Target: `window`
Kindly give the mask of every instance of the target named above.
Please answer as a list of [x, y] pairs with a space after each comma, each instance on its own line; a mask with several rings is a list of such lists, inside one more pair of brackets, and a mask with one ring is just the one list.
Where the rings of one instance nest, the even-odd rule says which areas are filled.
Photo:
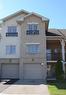
[[38, 35], [39, 34], [38, 25], [39, 24], [28, 24], [28, 28], [26, 32], [27, 35]]
[[15, 26], [8, 26], [8, 32], [11, 33], [17, 32], [17, 27]]
[[28, 30], [37, 30], [37, 28], [38, 24], [28, 24]]
[[27, 53], [29, 53], [34, 54], [39, 53], [39, 44], [27, 44]]
[[16, 46], [14, 45], [7, 45], [6, 48], [6, 54], [9, 55], [7, 54], [11, 55], [9, 54], [15, 54], [16, 52]]
[[18, 36], [17, 27], [15, 26], [8, 26], [8, 33], [7, 31], [6, 36], [9, 36], [7, 37], [12, 36], [14, 36], [12, 37], [17, 36]]
[[58, 53], [58, 49], [56, 47], [54, 50], [54, 53]]
[[51, 60], [51, 49], [47, 49], [46, 54], [47, 60]]

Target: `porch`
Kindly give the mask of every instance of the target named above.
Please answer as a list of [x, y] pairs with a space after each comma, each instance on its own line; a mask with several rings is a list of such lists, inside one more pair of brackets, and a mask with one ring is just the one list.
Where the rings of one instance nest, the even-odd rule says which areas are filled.
[[[64, 42], [60, 39], [61, 40], [57, 39], [53, 39], [55, 40], [47, 40], [46, 43], [46, 49], [47, 47], [46, 53], [47, 67], [47, 78], [50, 79], [55, 79], [55, 64], [56, 64], [58, 59], [60, 58], [63, 62], [63, 70], [65, 73], [66, 69], [66, 64], [65, 66], [66, 60], [66, 46], [65, 42]], [[65, 63], [64, 64], [64, 62], [65, 62]]]

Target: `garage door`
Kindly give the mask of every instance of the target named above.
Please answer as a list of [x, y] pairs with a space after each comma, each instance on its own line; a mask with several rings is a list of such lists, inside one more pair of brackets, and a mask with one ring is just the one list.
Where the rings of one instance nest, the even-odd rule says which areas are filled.
[[18, 71], [19, 73], [18, 68], [18, 64], [12, 64], [8, 63], [10, 64], [2, 64], [2, 78], [18, 78]]
[[42, 66], [41, 65], [37, 63], [38, 64], [34, 64], [30, 63], [32, 64], [28, 63], [30, 64], [27, 63], [25, 64], [24, 65], [24, 79], [42, 79]]

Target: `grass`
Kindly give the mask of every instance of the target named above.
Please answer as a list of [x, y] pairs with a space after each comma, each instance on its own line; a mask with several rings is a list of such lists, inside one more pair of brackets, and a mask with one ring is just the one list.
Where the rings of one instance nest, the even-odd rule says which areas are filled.
[[48, 82], [48, 87], [50, 95], [66, 95], [66, 81], [54, 81], [52, 82]]

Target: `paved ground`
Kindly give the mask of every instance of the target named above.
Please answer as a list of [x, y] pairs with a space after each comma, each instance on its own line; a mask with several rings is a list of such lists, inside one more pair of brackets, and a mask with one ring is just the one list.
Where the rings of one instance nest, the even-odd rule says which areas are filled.
[[3, 81], [1, 82], [0, 83], [0, 93], [9, 87], [11, 85], [3, 85], [6, 83]]
[[17, 95], [21, 94], [19, 95], [49, 95], [48, 90], [48, 88], [46, 84], [44, 83], [42, 83], [38, 81], [39, 82], [33, 81], [28, 81], [24, 82], [23, 80], [23, 82], [19, 80], [20, 81], [18, 81], [15, 83], [9, 86], [10, 85], [6, 85], [6, 88], [2, 86], [3, 88], [0, 92], [2, 93], [0, 95], [10, 95], [8, 94], [12, 95], [10, 94], [14, 95], [13, 94]]

